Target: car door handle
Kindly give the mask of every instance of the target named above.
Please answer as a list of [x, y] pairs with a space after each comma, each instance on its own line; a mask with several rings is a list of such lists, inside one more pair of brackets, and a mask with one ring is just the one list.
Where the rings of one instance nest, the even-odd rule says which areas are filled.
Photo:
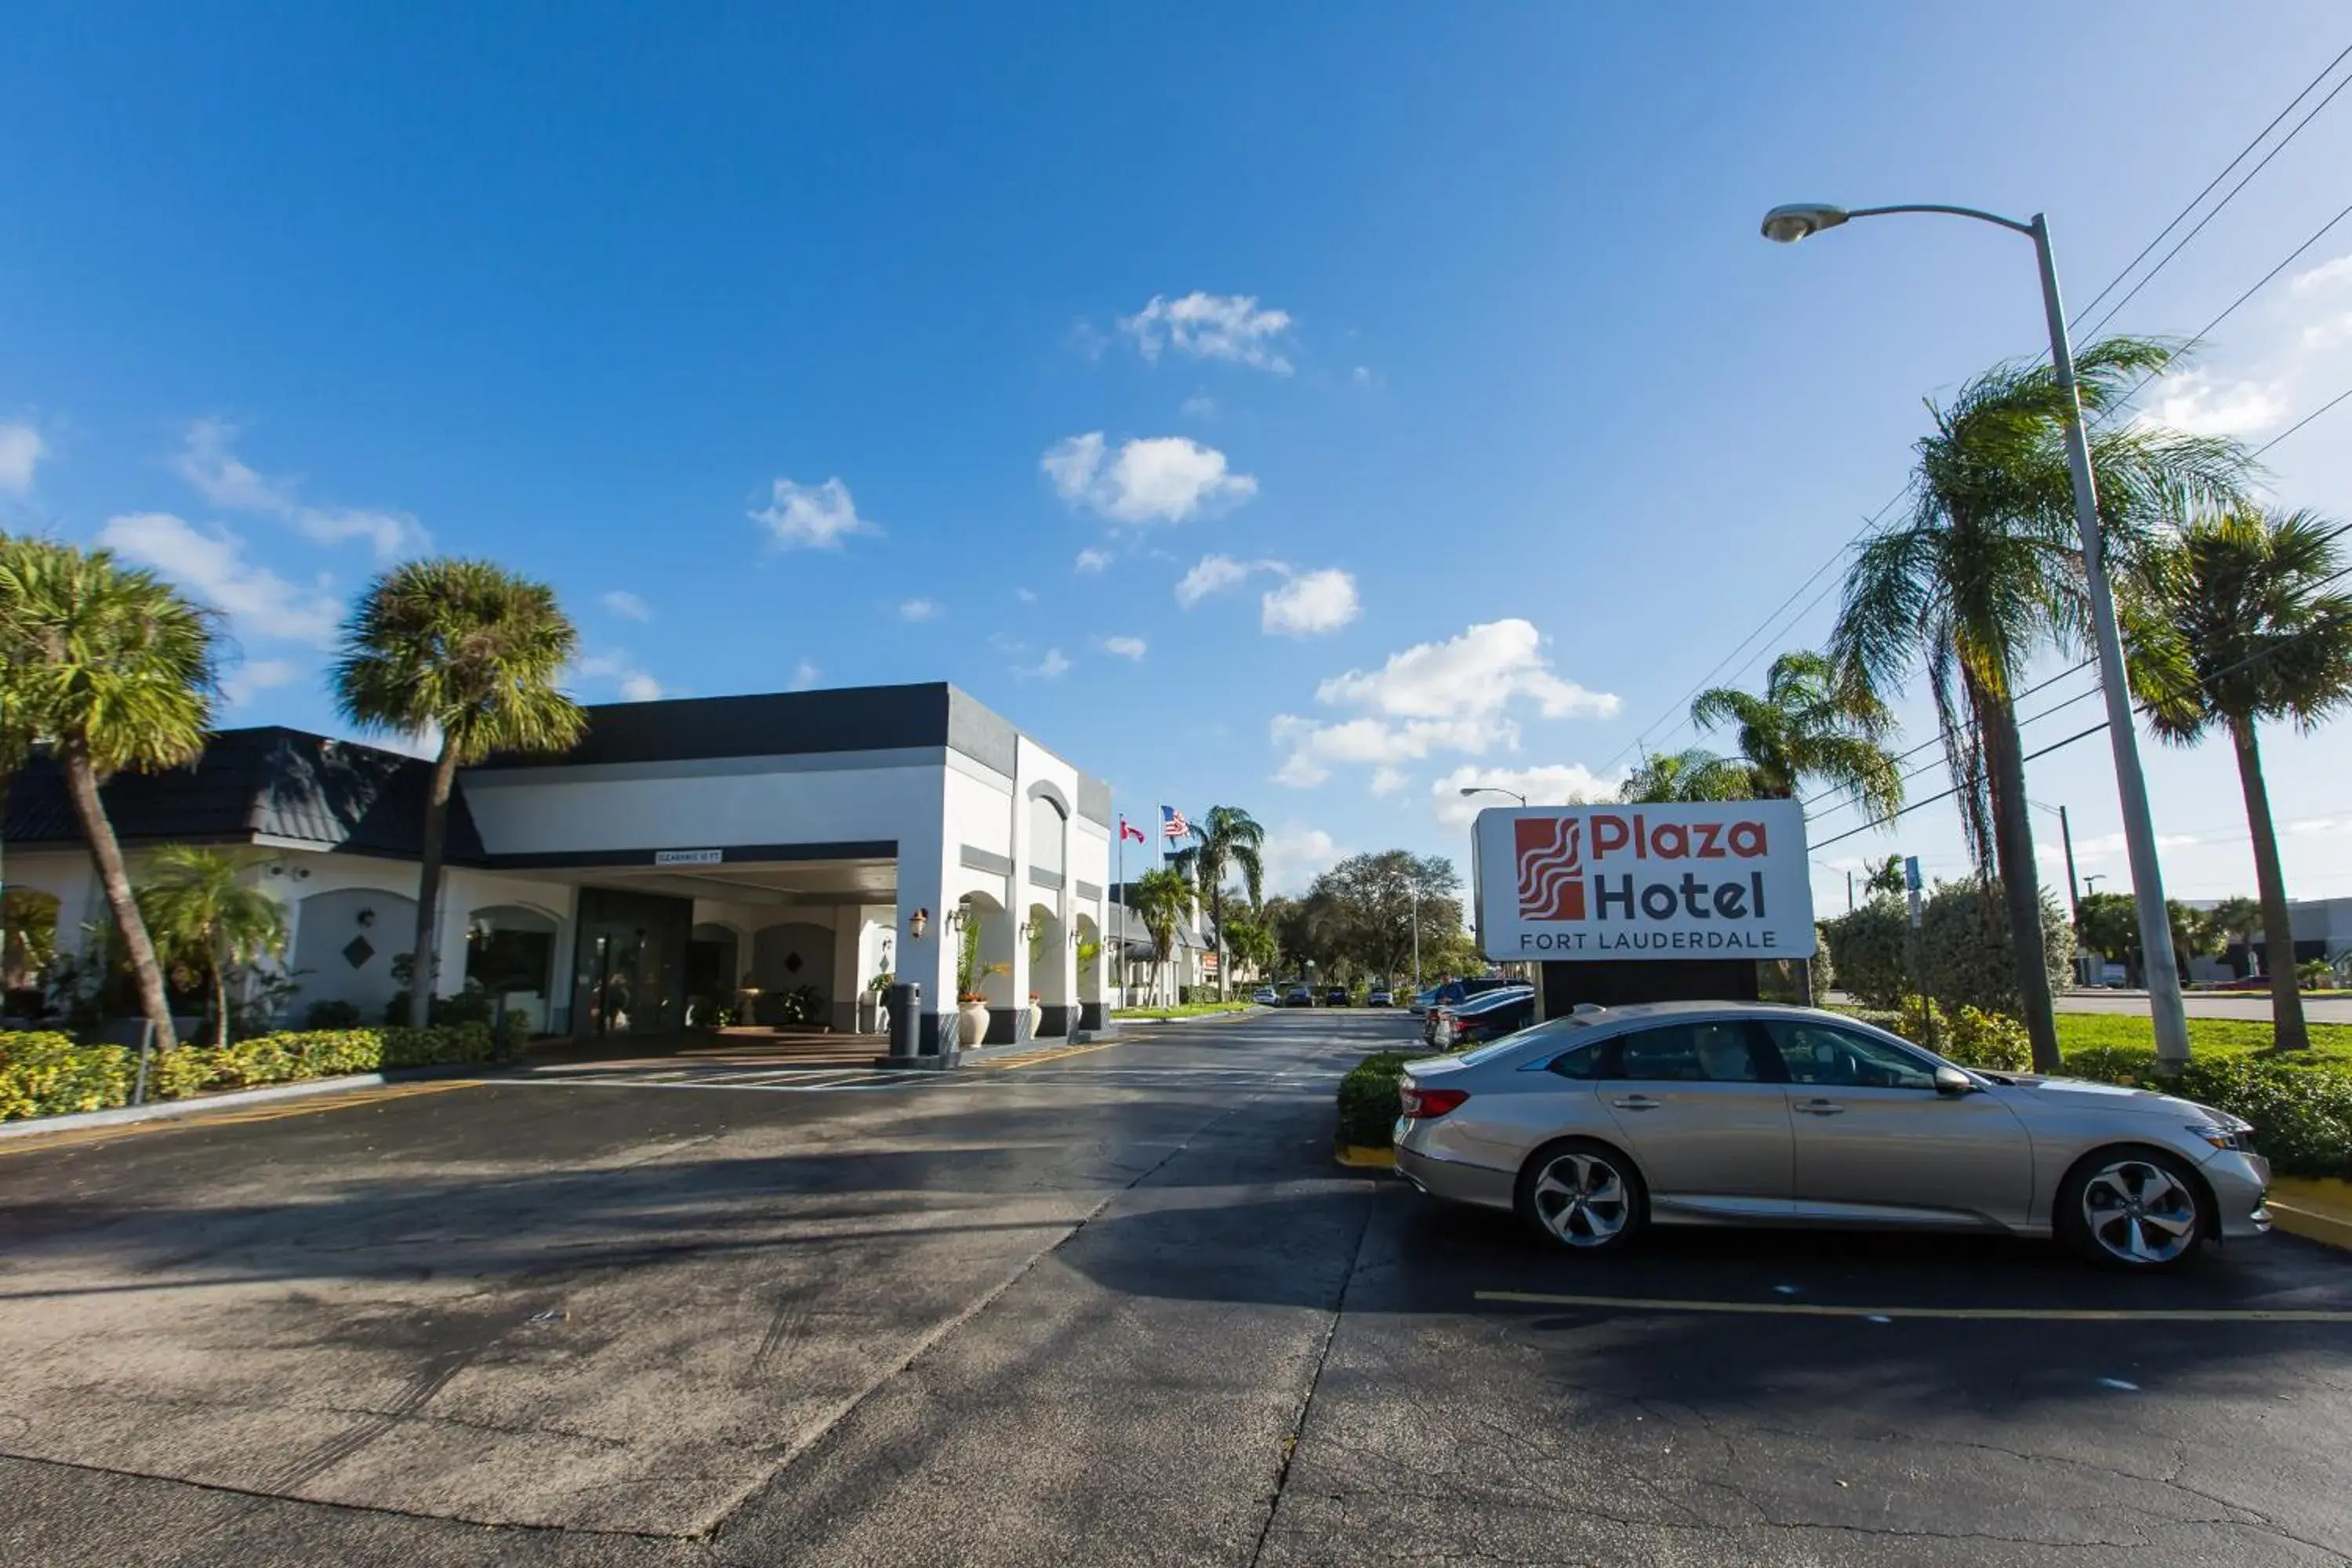
[[1793, 1109], [1801, 1113], [1818, 1116], [1829, 1116], [1842, 1113], [1844, 1109], [1843, 1105], [1822, 1100], [1797, 1103]]
[[1660, 1108], [1661, 1102], [1647, 1096], [1634, 1095], [1612, 1100], [1612, 1103], [1614, 1108], [1631, 1110], [1646, 1110]]

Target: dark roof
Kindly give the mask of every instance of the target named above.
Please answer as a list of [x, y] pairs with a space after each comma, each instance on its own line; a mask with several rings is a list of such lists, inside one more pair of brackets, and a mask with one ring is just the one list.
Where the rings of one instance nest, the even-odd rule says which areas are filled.
[[[125, 843], [249, 843], [265, 837], [323, 849], [414, 858], [421, 853], [422, 818], [432, 771], [428, 762], [376, 748], [278, 727], [219, 731], [192, 768], [119, 775], [103, 786], [102, 800], [117, 834]], [[37, 756], [9, 782], [4, 837], [11, 846], [81, 845], [82, 836], [54, 761]], [[447, 858], [457, 864], [480, 861], [483, 850], [459, 784], [449, 813]]]

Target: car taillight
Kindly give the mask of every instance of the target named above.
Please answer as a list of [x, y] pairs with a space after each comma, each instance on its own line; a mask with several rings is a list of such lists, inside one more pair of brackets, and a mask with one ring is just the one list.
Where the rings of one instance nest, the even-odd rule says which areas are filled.
[[1406, 1119], [1426, 1119], [1443, 1116], [1462, 1105], [1469, 1097], [1467, 1091], [1451, 1089], [1423, 1089], [1406, 1082], [1401, 1086], [1401, 1113]]

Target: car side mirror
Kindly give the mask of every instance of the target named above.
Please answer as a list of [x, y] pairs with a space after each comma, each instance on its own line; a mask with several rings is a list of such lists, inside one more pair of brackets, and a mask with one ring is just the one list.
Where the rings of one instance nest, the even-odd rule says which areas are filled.
[[1940, 1096], [1955, 1098], [1964, 1096], [1975, 1090], [1976, 1085], [1969, 1075], [1951, 1066], [1939, 1066], [1935, 1072], [1935, 1089]]

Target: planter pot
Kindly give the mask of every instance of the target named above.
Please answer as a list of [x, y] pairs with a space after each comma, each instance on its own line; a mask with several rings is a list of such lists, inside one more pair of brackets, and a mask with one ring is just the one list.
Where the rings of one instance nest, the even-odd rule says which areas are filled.
[[1043, 1008], [1039, 1000], [1032, 998], [1026, 1010], [1026, 1025], [1025, 1038], [1032, 1040], [1039, 1038], [1043, 1017]]
[[979, 1047], [985, 1039], [990, 1021], [989, 1009], [984, 1000], [961, 1003], [959, 1009], [959, 1045], [961, 1048], [970, 1049]]

